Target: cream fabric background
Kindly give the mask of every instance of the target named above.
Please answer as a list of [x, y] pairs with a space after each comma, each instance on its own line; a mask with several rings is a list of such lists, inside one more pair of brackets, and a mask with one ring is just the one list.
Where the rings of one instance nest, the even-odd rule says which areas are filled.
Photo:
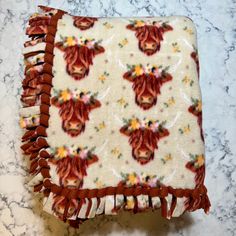
[[[122, 178], [120, 173], [143, 172], [147, 174], [163, 177], [162, 184], [176, 188], [195, 188], [194, 174], [185, 167], [186, 163], [190, 161], [189, 153], [198, 154], [204, 153], [204, 147], [197, 122], [197, 117], [187, 111], [191, 103], [191, 97], [201, 99], [195, 62], [191, 59], [190, 54], [196, 46], [196, 32], [192, 22], [187, 18], [181, 17], [147, 18], [151, 21], [156, 20], [168, 21], [174, 30], [165, 33], [160, 51], [151, 56], [147, 56], [138, 49], [138, 42], [134, 31], [126, 29], [130, 19], [102, 18], [95, 22], [94, 26], [88, 30], [82, 31], [73, 26], [73, 20], [69, 15], [65, 15], [58, 23], [58, 29], [55, 42], [60, 41], [60, 35], [69, 36], [94, 38], [98, 40], [102, 39], [101, 45], [105, 48], [105, 52], [94, 57], [88, 76], [78, 82], [67, 74], [63, 53], [59, 49], [55, 48], [53, 85], [55, 89], [74, 89], [89, 90], [94, 93], [98, 91], [98, 98], [102, 106], [91, 111], [89, 115], [90, 120], [86, 122], [85, 132], [76, 137], [72, 138], [61, 129], [61, 120], [58, 108], [51, 106], [47, 141], [51, 147], [74, 144], [81, 146], [96, 147], [94, 153], [99, 156], [99, 161], [90, 165], [87, 169], [88, 175], [84, 177], [84, 183], [83, 188], [94, 188], [106, 186], [116, 186]], [[166, 126], [171, 134], [158, 141], [158, 150], [155, 150], [154, 160], [145, 165], [141, 165], [131, 156], [131, 147], [128, 142], [128, 137], [120, 133], [119, 129], [123, 126], [122, 118], [130, 119], [134, 115], [141, 119], [145, 117], [162, 121], [167, 120]], [[135, 104], [135, 94], [132, 88], [132, 83], [122, 78], [127, 69], [126, 64], [140, 64], [138, 63], [170, 66], [168, 72], [173, 76], [173, 80], [162, 85], [161, 92], [158, 96], [157, 104], [150, 109], [145, 111]], [[181, 81], [186, 75], [194, 82], [192, 88]], [[122, 96], [129, 104], [126, 108], [122, 108], [117, 102]], [[179, 129], [189, 124], [191, 129], [188, 134], [180, 134]], [[122, 154], [120, 160], [110, 152], [113, 148], [118, 148]], [[105, 121], [106, 127], [97, 132], [94, 127]], [[98, 78], [105, 72], [109, 74], [103, 84]], [[172, 96], [176, 103], [168, 107], [164, 105]], [[171, 153], [172, 159], [163, 164], [161, 159]], [[117, 45], [126, 37], [129, 42], [121, 48]], [[58, 177], [53, 169], [51, 173], [53, 181], [58, 182]], [[177, 43], [181, 52], [175, 52], [172, 43]], [[109, 29], [103, 25], [106, 21], [114, 27]], [[99, 186], [93, 181], [99, 177]], [[190, 31], [183, 30], [186, 26]], [[131, 52], [133, 56], [129, 57]]]

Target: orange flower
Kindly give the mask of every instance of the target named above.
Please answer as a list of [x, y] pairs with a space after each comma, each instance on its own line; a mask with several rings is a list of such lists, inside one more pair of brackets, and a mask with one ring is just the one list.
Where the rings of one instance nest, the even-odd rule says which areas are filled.
[[196, 161], [199, 167], [203, 166], [205, 162], [204, 155], [198, 155]]

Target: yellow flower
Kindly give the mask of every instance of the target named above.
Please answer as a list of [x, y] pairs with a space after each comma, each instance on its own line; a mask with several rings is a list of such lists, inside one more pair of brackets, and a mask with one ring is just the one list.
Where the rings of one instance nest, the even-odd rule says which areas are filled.
[[126, 209], [133, 209], [134, 207], [134, 203], [133, 199], [129, 199], [127, 200]]
[[144, 22], [139, 20], [140, 21], [136, 21], [135, 24], [137, 27], [141, 27], [145, 25], [145, 23]]
[[132, 185], [139, 183], [138, 182], [138, 180], [134, 174], [129, 174], [128, 179], [129, 183]]
[[190, 82], [190, 78], [187, 76], [185, 76], [182, 81], [184, 82], [182, 83], [188, 84]]
[[184, 32], [185, 31], [191, 35], [195, 34], [194, 33], [193, 30], [189, 28], [187, 26], [184, 28]]
[[106, 79], [105, 75], [100, 75], [102, 76], [99, 76], [98, 80], [101, 80], [99, 81], [104, 82]]
[[199, 167], [202, 167], [200, 166], [204, 165], [205, 160], [204, 159], [204, 155], [197, 155], [197, 157], [196, 161]]
[[56, 154], [59, 158], [63, 158], [67, 155], [67, 151], [64, 146], [57, 148], [57, 153]]
[[139, 75], [143, 74], [143, 70], [141, 66], [140, 65], [136, 65], [138, 66], [135, 66], [135, 70], [134, 71], [137, 76], [139, 76]]
[[118, 100], [117, 99], [117, 103], [118, 103], [122, 106], [126, 104], [126, 101], [123, 97], [121, 98]]
[[99, 124], [99, 129], [102, 129], [106, 127], [105, 122], [104, 121]]
[[107, 28], [108, 29], [109, 29], [113, 28], [113, 25], [109, 24], [111, 23], [106, 22], [102, 24]]
[[193, 31], [190, 29], [185, 30], [191, 35], [193, 34]]
[[183, 133], [189, 133], [190, 131], [190, 125], [188, 125], [183, 128]]
[[133, 119], [132, 118], [131, 123], [130, 125], [133, 130], [137, 129], [141, 126], [140, 125], [137, 119]]
[[75, 37], [67, 37], [66, 42], [67, 45], [70, 46], [74, 46], [76, 43], [75, 39], [73, 38]]
[[115, 148], [111, 150], [111, 153], [115, 155], [121, 154], [120, 153], [120, 152], [118, 148], [116, 146]]
[[202, 102], [200, 101], [198, 101], [196, 108], [198, 111], [202, 111]]
[[180, 52], [180, 48], [177, 42], [176, 43], [172, 43], [173, 51], [173, 52], [177, 53], [175, 52]]
[[64, 102], [65, 101], [66, 101], [70, 99], [71, 97], [71, 95], [69, 91], [68, 90], [64, 90], [60, 93], [62, 94], [60, 95]]
[[25, 127], [25, 121], [23, 117], [22, 118], [21, 116], [20, 120], [19, 124], [20, 122], [20, 127], [23, 128]]
[[169, 106], [175, 104], [175, 100], [174, 97], [172, 97], [168, 100], [168, 104]]
[[172, 158], [171, 154], [167, 154], [164, 158], [165, 161], [172, 160]]
[[99, 179], [97, 182], [96, 180], [96, 186], [97, 188], [101, 188], [105, 186], [104, 185]]

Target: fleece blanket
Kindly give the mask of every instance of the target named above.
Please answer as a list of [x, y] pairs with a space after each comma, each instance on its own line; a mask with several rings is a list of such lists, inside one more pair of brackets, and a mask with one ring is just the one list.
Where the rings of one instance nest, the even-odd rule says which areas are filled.
[[20, 125], [24, 130], [22, 150], [31, 160], [29, 172], [32, 176], [30, 183], [34, 191], [44, 195], [43, 210], [76, 227], [85, 220], [101, 214], [116, 214], [122, 210], [137, 212], [160, 209], [162, 216], [168, 219], [179, 216], [187, 211], [194, 211], [202, 208], [207, 213], [210, 206], [204, 181], [205, 171], [204, 138], [202, 130], [202, 105], [199, 84], [199, 66], [195, 26], [189, 18], [177, 16], [168, 17], [128, 18], [102, 18], [73, 16], [61, 10], [40, 6], [39, 11], [31, 16], [26, 30], [29, 40], [24, 44], [25, 77], [22, 83], [23, 89], [21, 100], [23, 105], [21, 112]]

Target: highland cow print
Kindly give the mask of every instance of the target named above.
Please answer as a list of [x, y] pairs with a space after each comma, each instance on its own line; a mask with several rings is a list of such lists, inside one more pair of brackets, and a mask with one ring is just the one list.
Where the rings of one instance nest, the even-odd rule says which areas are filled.
[[123, 76], [123, 78], [133, 83], [133, 89], [135, 93], [135, 101], [138, 106], [145, 110], [149, 109], [154, 106], [157, 102], [157, 97], [161, 92], [160, 90], [163, 83], [167, 82], [171, 80], [172, 80], [172, 76], [164, 70], [160, 71], [160, 69], [156, 66], [152, 66], [148, 64], [145, 66], [141, 65], [136, 65], [128, 66], [129, 70]]
[[200, 133], [202, 141], [204, 141], [204, 138], [202, 126], [202, 104], [200, 100], [196, 99], [191, 98], [193, 99], [192, 100], [193, 104], [188, 108], [188, 111], [197, 117], [197, 121], [200, 128]]
[[56, 43], [55, 46], [59, 49], [64, 52], [64, 58], [66, 62], [66, 67], [67, 73], [71, 76], [76, 80], [80, 80], [82, 79], [89, 74], [89, 69], [92, 64], [93, 66], [93, 58], [97, 55], [104, 52], [105, 50], [101, 45], [100, 47], [99, 42], [97, 42], [93, 39], [86, 39], [82, 37], [78, 38], [78, 39], [74, 37], [64, 37], [66, 38], [61, 37], [62, 41]]
[[89, 92], [77, 92], [77, 90], [73, 91], [71, 91], [67, 89], [68, 90], [60, 90], [55, 92], [58, 94], [51, 99], [51, 103], [55, 106], [59, 108], [59, 114], [62, 120], [62, 129], [68, 134], [72, 137], [78, 136], [79, 134], [85, 130], [85, 124], [89, 119], [89, 114], [92, 110], [101, 106], [101, 104], [96, 98], [95, 100], [96, 94], [92, 94]]
[[131, 145], [132, 149], [132, 155], [134, 159], [142, 165], [146, 164], [151, 161], [154, 157], [154, 153], [155, 149], [158, 149], [157, 142], [162, 138], [169, 135], [169, 131], [165, 128], [163, 127], [164, 123], [160, 123], [160, 125], [158, 121], [146, 120], [142, 120], [141, 122], [138, 118], [134, 118], [129, 120], [124, 120], [126, 124], [120, 129], [120, 132], [125, 135], [129, 137], [129, 144]]
[[143, 21], [139, 20], [139, 21], [135, 20], [130, 22], [132, 23], [128, 25], [127, 24], [127, 29], [134, 31], [135, 31], [135, 35], [138, 40], [138, 45], [140, 50], [147, 55], [150, 56], [156, 53], [156, 52], [160, 50], [161, 45], [161, 41], [163, 41], [163, 36], [165, 32], [173, 30], [171, 26], [166, 23], [162, 23], [154, 21], [153, 22]]
[[196, 187], [199, 187], [203, 183], [205, 175], [205, 158], [203, 154], [197, 155], [199, 154], [190, 154], [190, 157], [191, 161], [190, 161], [186, 164], [186, 168], [190, 170], [191, 171], [196, 174], [195, 179]]
[[51, 163], [56, 165], [56, 169], [59, 179], [60, 186], [61, 186], [69, 188], [81, 188], [83, 184], [83, 179], [87, 174], [87, 168], [92, 164], [98, 161], [98, 157], [94, 154], [92, 153], [92, 149], [90, 150], [89, 151], [87, 147], [81, 148], [83, 147], [74, 147], [60, 146], [62, 147], [58, 147], [53, 150], [53, 157], [50, 161]]
[[74, 19], [74, 23], [73, 23], [75, 27], [79, 28], [81, 30], [86, 30], [92, 27], [93, 27], [94, 23], [99, 19], [92, 17], [86, 17], [74, 16], [73, 19]]
[[191, 56], [194, 61], [196, 64], [197, 72], [199, 77], [199, 60], [197, 51], [195, 51], [191, 53]]

